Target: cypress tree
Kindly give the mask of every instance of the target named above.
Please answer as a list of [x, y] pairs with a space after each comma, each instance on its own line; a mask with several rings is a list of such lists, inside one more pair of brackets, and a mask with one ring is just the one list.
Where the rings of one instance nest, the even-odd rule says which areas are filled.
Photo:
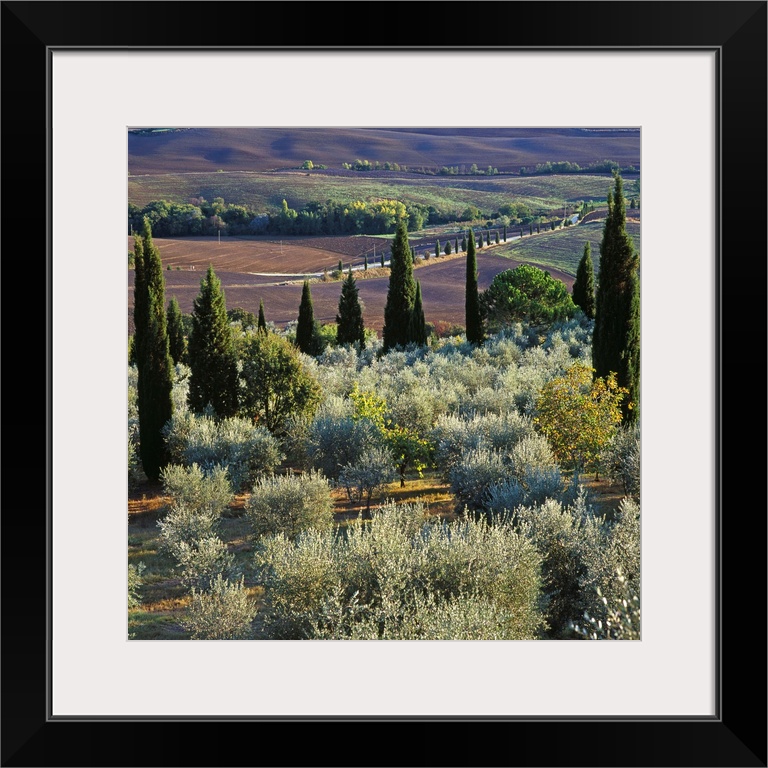
[[192, 330], [189, 341], [189, 360], [191, 371], [188, 398], [190, 410], [200, 413], [210, 404], [217, 416], [222, 418], [234, 416], [238, 409], [238, 382], [237, 361], [232, 332], [227, 318], [225, 296], [213, 268], [210, 264], [206, 274], [201, 283], [200, 292], [194, 301], [192, 320]]
[[627, 388], [630, 393], [621, 405], [624, 424], [633, 423], [638, 419], [640, 350], [639, 343], [639, 257], [626, 230], [626, 214], [621, 175], [615, 174], [615, 191], [608, 194], [608, 214], [605, 222], [600, 251], [599, 279], [595, 302], [595, 323], [592, 348], [592, 359], [596, 377], [602, 378], [615, 371], [618, 385]]
[[187, 343], [185, 338], [181, 311], [177, 299], [173, 296], [168, 305], [166, 314], [169, 343], [169, 351], [174, 364], [182, 363], [186, 361], [186, 349]]
[[173, 362], [170, 355], [165, 302], [165, 282], [159, 253], [152, 240], [150, 224], [145, 217], [142, 236], [136, 235], [134, 249], [135, 269], [134, 320], [135, 325], [134, 346], [138, 377], [137, 386], [139, 421], [140, 456], [144, 472], [150, 480], [157, 480], [167, 461], [166, 449], [162, 428], [172, 415]]
[[438, 257], [441, 255], [441, 251], [440, 244], [439, 240], [436, 241], [435, 250], [435, 256]]
[[499, 244], [500, 240], [498, 230], [496, 230], [494, 236], [494, 240], [495, 244]]
[[446, 243], [444, 251], [446, 255], [451, 255], [452, 251], [452, 246], [450, 241], [449, 239]]
[[478, 288], [478, 273], [474, 233], [470, 231], [467, 249], [467, 264], [465, 298], [465, 320], [467, 340], [474, 344], [481, 344], [483, 340], [483, 335]]
[[313, 303], [311, 293], [309, 281], [305, 280], [303, 284], [302, 296], [299, 309], [298, 322], [296, 330], [296, 346], [304, 353], [310, 355], [314, 355], [318, 352], [316, 323], [314, 319]]
[[416, 291], [413, 310], [409, 321], [408, 336], [408, 341], [423, 347], [427, 342], [426, 322], [422, 302], [422, 295], [419, 280], [416, 283]]
[[359, 345], [360, 349], [365, 348], [365, 326], [356, 281], [350, 269], [347, 277], [343, 283], [336, 317], [337, 329], [337, 344], [346, 344]]
[[382, 350], [384, 353], [399, 345], [405, 345], [408, 340], [408, 331], [411, 314], [413, 310], [416, 292], [410, 248], [408, 242], [406, 224], [401, 222], [398, 226], [391, 248], [390, 278], [384, 315], [383, 342]]
[[[483, 236], [482, 232], [483, 231], [479, 232], [479, 235], [477, 243], [477, 248], [482, 248], [483, 246]], [[474, 233], [472, 231], [470, 236], [474, 237]]]
[[383, 251], [381, 254], [380, 260], [382, 269], [384, 266], [385, 268], [385, 256]]
[[367, 271], [368, 269], [368, 257], [366, 253], [364, 256], [364, 271]]
[[457, 253], [459, 253], [459, 244], [458, 237], [456, 237], [454, 243], [454, 251]]
[[589, 319], [594, 319], [595, 312], [594, 272], [593, 263], [591, 257], [591, 243], [585, 242], [583, 254], [578, 266], [572, 294], [574, 303], [581, 308]]
[[264, 300], [260, 300], [257, 328], [258, 332], [266, 333], [267, 331], [263, 301]]
[[503, 230], [503, 241], [506, 242], [507, 240], [507, 229], [506, 225], [504, 225]]

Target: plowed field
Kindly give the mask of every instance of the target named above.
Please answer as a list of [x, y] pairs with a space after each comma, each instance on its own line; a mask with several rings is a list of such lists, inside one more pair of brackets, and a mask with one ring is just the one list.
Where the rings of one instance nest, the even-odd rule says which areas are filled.
[[[364, 252], [371, 254], [375, 242], [377, 257], [383, 249], [389, 257], [389, 241], [368, 237], [339, 237], [335, 238], [293, 238], [289, 241], [258, 239], [223, 238], [220, 245], [215, 238], [155, 239], [166, 271], [166, 299], [176, 296], [182, 312], [190, 314], [208, 264], [212, 264], [224, 291], [228, 309], [240, 307], [257, 315], [260, 301], [264, 302], [266, 319], [281, 327], [297, 319], [304, 275], [322, 274], [324, 268], [333, 271], [341, 258], [345, 266], [362, 264]], [[415, 275], [421, 284], [426, 322], [444, 321], [464, 325], [465, 256], [461, 255], [417, 262]], [[382, 276], [376, 277], [359, 272], [358, 286], [366, 325], [381, 333], [389, 278], [387, 269]], [[335, 322], [341, 287], [339, 280], [317, 281], [311, 287], [315, 318], [321, 323]], [[521, 262], [495, 255], [492, 247], [478, 251], [479, 289], [486, 289], [497, 273], [518, 266]], [[133, 333], [133, 270], [129, 270], [128, 309], [129, 333]], [[550, 268], [551, 275], [572, 287], [573, 277]], [[129, 237], [129, 250], [134, 245]]]

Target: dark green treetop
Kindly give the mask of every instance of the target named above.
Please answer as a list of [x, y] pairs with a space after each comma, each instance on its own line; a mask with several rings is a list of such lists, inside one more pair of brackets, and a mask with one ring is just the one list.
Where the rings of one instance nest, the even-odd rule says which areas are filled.
[[337, 327], [337, 343], [358, 345], [361, 350], [365, 347], [365, 329], [362, 309], [359, 299], [359, 293], [355, 278], [350, 267], [347, 278], [343, 281], [336, 319]]
[[384, 353], [397, 346], [407, 344], [409, 323], [415, 300], [416, 286], [413, 275], [413, 265], [405, 221], [401, 222], [398, 226], [391, 248], [390, 277], [384, 315], [383, 342], [382, 350]]
[[210, 264], [206, 274], [201, 283], [200, 292], [194, 301], [192, 320], [192, 331], [189, 339], [188, 352], [191, 371], [188, 398], [190, 410], [201, 413], [210, 405], [217, 416], [223, 418], [236, 415], [238, 408], [238, 384], [237, 361], [232, 330], [227, 316], [225, 296], [221, 283]]

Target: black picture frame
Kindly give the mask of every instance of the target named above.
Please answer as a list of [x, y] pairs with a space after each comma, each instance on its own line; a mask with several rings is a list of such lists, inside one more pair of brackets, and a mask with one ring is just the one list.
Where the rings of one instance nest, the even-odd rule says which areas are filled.
[[[478, 19], [471, 43], [454, 49], [511, 47], [505, 37], [532, 48], [575, 48], [710, 49], [718, 52], [720, 97], [719, 112], [718, 333], [718, 529], [720, 557], [716, 565], [719, 628], [717, 714], [714, 718], [350, 718], [338, 723], [333, 717], [262, 718], [261, 730], [243, 729], [236, 718], [52, 720], [49, 715], [51, 510], [51, 319], [45, 311], [45, 432], [8, 427], [8, 446], [15, 467], [6, 486], [8, 499], [23, 477], [29, 490], [39, 487], [41, 445], [45, 444], [46, 502], [7, 503], [3, 519], [2, 766], [289, 765], [766, 766], [766, 513], [764, 437], [764, 395], [753, 391], [765, 383], [766, 275], [766, 2], [478, 2], [474, 3], [371, 3], [382, 14], [408, 19], [408, 49], [461, 37], [466, 24], [447, 24], [444, 16]], [[228, 47], [325, 48], [352, 49], [325, 3], [298, 3], [302, 21], [290, 25], [196, 24], [193, 31], [178, 19], [182, 8], [201, 14], [204, 7], [222, 19], [236, 19], [254, 4], [262, 21], [287, 9], [286, 3], [60, 2], [2, 2], [3, 187], [6, 252], [3, 265], [15, 279], [30, 268], [46, 274], [46, 308], [51, 306], [48, 74], [54, 48]], [[15, 375], [15, 364], [6, 378], [6, 403], [29, 399], [29, 380]], [[8, 356], [29, 354], [30, 333], [16, 334], [16, 320], [6, 337]], [[410, 740], [374, 728], [395, 724], [421, 726]], [[30, 222], [13, 201], [35, 201], [37, 213]], [[681, 616], [679, 632], [697, 632], [695, 618]], [[374, 48], [389, 35], [383, 30], [359, 45]], [[431, 14], [446, 28], [444, 34], [426, 23]], [[42, 320], [39, 300], [33, 299], [31, 315]], [[45, 200], [48, 228], [40, 221]]]

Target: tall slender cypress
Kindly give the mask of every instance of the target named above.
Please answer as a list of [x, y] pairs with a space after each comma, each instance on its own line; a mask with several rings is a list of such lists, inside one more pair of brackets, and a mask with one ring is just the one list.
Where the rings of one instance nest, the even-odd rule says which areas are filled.
[[166, 448], [162, 429], [173, 413], [172, 393], [173, 379], [173, 363], [170, 355], [165, 302], [165, 282], [159, 252], [153, 243], [150, 224], [145, 217], [142, 236], [136, 235], [134, 251], [135, 269], [134, 319], [135, 327], [134, 345], [138, 376], [137, 389], [138, 399], [140, 448], [139, 453], [144, 471], [149, 479], [158, 480], [161, 470], [167, 462]]
[[260, 300], [257, 327], [258, 332], [266, 333], [267, 331], [263, 301], [264, 300]]
[[467, 245], [467, 282], [464, 299], [464, 304], [467, 332], [467, 340], [473, 344], [483, 344], [483, 322], [480, 316], [480, 297], [477, 286], [477, 253], [475, 249], [475, 233], [469, 229], [469, 241]]
[[365, 329], [362, 311], [356, 281], [350, 268], [342, 287], [336, 318], [337, 328], [337, 343], [359, 345], [360, 349], [365, 348]]
[[594, 270], [591, 254], [591, 245], [588, 240], [584, 246], [583, 254], [578, 266], [572, 293], [574, 303], [582, 309], [588, 318], [594, 319], [595, 313]]
[[408, 330], [416, 293], [416, 286], [413, 275], [413, 266], [405, 222], [401, 222], [398, 226], [391, 248], [390, 273], [389, 284], [384, 314], [383, 345], [382, 349], [384, 353], [399, 345], [405, 345], [408, 341]]
[[422, 296], [420, 282], [416, 281], [416, 291], [414, 305], [409, 322], [408, 335], [408, 341], [423, 347], [427, 342], [427, 335], [426, 324], [422, 301]]
[[318, 352], [317, 345], [317, 330], [314, 315], [312, 296], [309, 281], [305, 280], [303, 284], [302, 295], [299, 309], [298, 322], [296, 330], [296, 346], [303, 352], [309, 355], [313, 355]]
[[225, 295], [211, 264], [206, 274], [201, 283], [200, 292], [194, 301], [192, 317], [192, 330], [189, 340], [188, 350], [191, 373], [189, 382], [188, 403], [193, 412], [203, 412], [209, 404], [219, 418], [230, 417], [236, 414], [239, 406], [237, 361], [232, 331], [227, 317]]
[[187, 343], [184, 331], [181, 311], [176, 297], [172, 297], [168, 305], [166, 314], [167, 320], [167, 327], [169, 342], [169, 351], [174, 364], [182, 363], [186, 362], [186, 349]]
[[615, 371], [618, 385], [629, 389], [630, 394], [622, 404], [623, 423], [633, 423], [638, 419], [640, 362], [639, 327], [639, 257], [626, 230], [626, 212], [621, 175], [615, 174], [615, 191], [608, 194], [608, 214], [605, 222], [600, 251], [599, 277], [595, 303], [595, 323], [592, 347], [592, 359], [596, 377], [602, 378]]

